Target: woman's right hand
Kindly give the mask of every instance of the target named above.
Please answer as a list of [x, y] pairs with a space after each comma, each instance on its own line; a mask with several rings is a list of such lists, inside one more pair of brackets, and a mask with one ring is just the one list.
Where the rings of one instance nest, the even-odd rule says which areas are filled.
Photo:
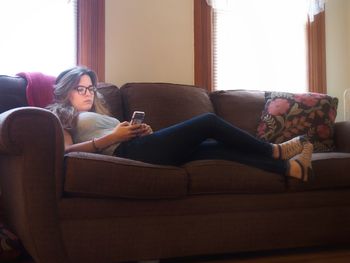
[[121, 142], [130, 140], [134, 138], [139, 135], [141, 128], [141, 124], [130, 125], [130, 123], [126, 121], [119, 123], [114, 129], [112, 132], [113, 138], [115, 141], [116, 142]]

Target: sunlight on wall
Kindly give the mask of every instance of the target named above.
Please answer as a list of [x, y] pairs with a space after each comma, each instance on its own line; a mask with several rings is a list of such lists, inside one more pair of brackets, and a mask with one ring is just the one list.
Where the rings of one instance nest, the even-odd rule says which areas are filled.
[[167, 82], [187, 84], [193, 84], [194, 80], [194, 40], [193, 17], [193, 0], [106, 0], [106, 81], [120, 86], [128, 82]]

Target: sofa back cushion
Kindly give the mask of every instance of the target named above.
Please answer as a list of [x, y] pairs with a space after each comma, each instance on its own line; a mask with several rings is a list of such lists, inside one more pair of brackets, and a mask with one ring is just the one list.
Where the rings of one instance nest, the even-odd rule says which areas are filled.
[[26, 97], [26, 89], [27, 83], [25, 79], [21, 77], [14, 76], [0, 75], [0, 113], [4, 112], [10, 109], [18, 107], [28, 106], [27, 100]]
[[214, 112], [213, 107], [207, 92], [203, 89], [189, 85], [185, 85], [165, 83], [127, 83], [121, 87], [122, 96], [124, 108], [124, 116], [126, 120], [130, 120], [133, 112], [137, 110], [146, 112], [145, 122], [150, 125], [154, 130], [158, 130], [207, 112]]
[[102, 94], [104, 102], [106, 103], [113, 117], [116, 117], [118, 120], [123, 121], [124, 119], [123, 107], [122, 102], [120, 89], [116, 86], [112, 84], [108, 83], [107, 83], [102, 82], [98, 83], [97, 88], [99, 93]]
[[[10, 109], [18, 107], [28, 106], [28, 103], [26, 90], [27, 86], [27, 82], [26, 78], [19, 76], [0, 75], [0, 113], [1, 113]], [[121, 95], [118, 87], [112, 84], [100, 82], [97, 87], [99, 92], [103, 95], [104, 99], [108, 105], [112, 115], [118, 118], [122, 119], [124, 114], [122, 110]]]
[[231, 90], [227, 91], [216, 91], [210, 94], [210, 97], [214, 107], [216, 114], [229, 122], [242, 129], [247, 131], [252, 134], [255, 135], [260, 116], [265, 104], [265, 99], [263, 91], [244, 90]]

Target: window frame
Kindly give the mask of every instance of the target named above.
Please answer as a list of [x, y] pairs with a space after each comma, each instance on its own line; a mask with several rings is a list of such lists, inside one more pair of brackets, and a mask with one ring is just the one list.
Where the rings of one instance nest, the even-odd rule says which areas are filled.
[[213, 46], [212, 39], [212, 20], [213, 12], [211, 7], [207, 4], [206, 0], [194, 0], [194, 59], [195, 85], [205, 88], [209, 91], [213, 91], [213, 82], [212, 75], [213, 66], [212, 55], [213, 51], [212, 50]]
[[[213, 82], [213, 63], [212, 59], [213, 53], [212, 30], [212, 26], [213, 12], [212, 8], [208, 5], [206, 0], [194, 0], [194, 59], [195, 85], [202, 87], [210, 91], [214, 91]], [[308, 90], [311, 92], [327, 93], [326, 74], [326, 59], [325, 36], [325, 13], [324, 11], [315, 16], [313, 22], [308, 21], [306, 26], [307, 42], [308, 86]]]
[[95, 71], [100, 82], [105, 80], [105, 0], [77, 0], [77, 60], [77, 64], [86, 66]]
[[309, 90], [310, 92], [327, 93], [326, 63], [326, 48], [325, 25], [325, 12], [323, 11], [314, 17], [314, 21], [312, 23], [308, 20], [307, 29], [307, 33], [308, 59], [308, 76]]

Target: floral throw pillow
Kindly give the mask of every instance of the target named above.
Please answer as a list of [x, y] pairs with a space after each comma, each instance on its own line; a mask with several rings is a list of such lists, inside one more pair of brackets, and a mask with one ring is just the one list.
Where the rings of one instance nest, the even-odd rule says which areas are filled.
[[314, 145], [314, 152], [324, 152], [334, 150], [333, 134], [334, 132], [334, 124], [337, 112], [338, 99], [325, 94], [315, 93], [302, 93], [298, 94], [294, 93], [276, 92], [265, 92], [265, 105], [257, 131], [257, 137], [265, 141], [276, 143], [280, 143], [288, 140], [296, 136], [306, 134]]

